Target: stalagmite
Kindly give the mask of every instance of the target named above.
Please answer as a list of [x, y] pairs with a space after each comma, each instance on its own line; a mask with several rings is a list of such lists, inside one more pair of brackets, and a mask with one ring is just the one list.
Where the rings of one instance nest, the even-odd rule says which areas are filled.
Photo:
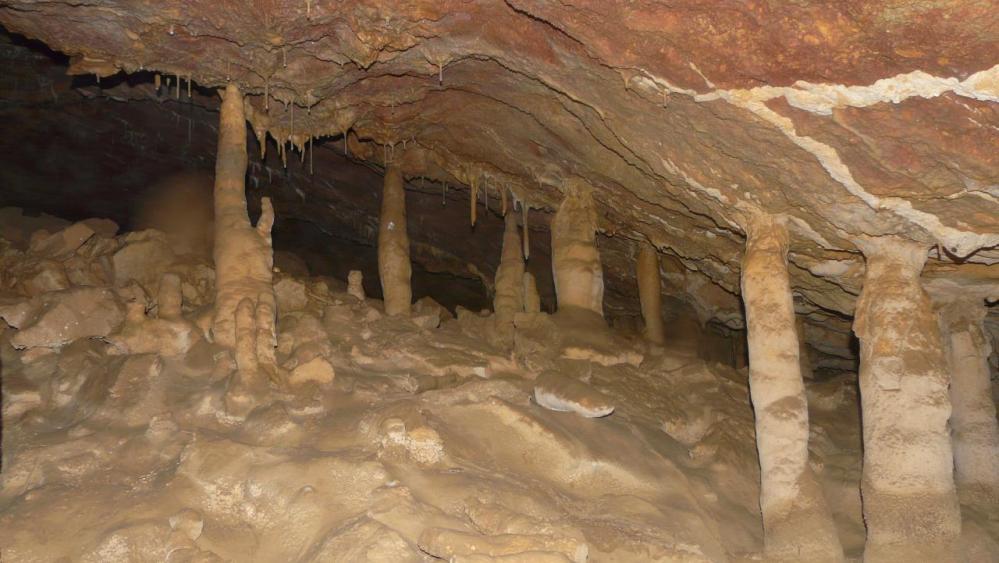
[[366, 297], [363, 287], [363, 273], [358, 270], [351, 270], [348, 274], [348, 286], [347, 291], [349, 295], [351, 295], [359, 300], [364, 301]]
[[380, 279], [383, 292], [385, 310], [388, 315], [408, 315], [411, 307], [412, 293], [410, 282], [411, 274], [405, 203], [404, 180], [400, 169], [396, 166], [389, 166], [386, 171], [381, 208], [378, 243], [378, 258]]
[[999, 425], [996, 418], [996, 407], [992, 399], [990, 375], [988, 363], [991, 347], [983, 324], [987, 311], [982, 298], [967, 297], [946, 302], [939, 312], [951, 379], [950, 392], [953, 412], [950, 420], [952, 435], [956, 485], [962, 503], [999, 505]]
[[599, 254], [595, 245], [596, 213], [590, 188], [576, 179], [567, 183], [565, 197], [552, 221], [552, 260], [557, 302], [559, 309], [574, 307], [592, 311], [602, 316], [604, 283]]
[[513, 321], [516, 313], [523, 311], [524, 305], [524, 288], [523, 279], [525, 271], [524, 262], [522, 255], [517, 223], [514, 214], [508, 214], [505, 218], [505, 225], [500, 263], [496, 273], [494, 305], [498, 333], [505, 344], [512, 344], [513, 332]]
[[161, 278], [157, 296], [157, 301], [158, 317], [162, 319], [177, 320], [182, 317], [182, 294], [181, 279], [177, 274], [171, 273], [166, 273]]
[[534, 275], [529, 272], [525, 272], [523, 276], [524, 306], [524, 311], [528, 313], [537, 313], [541, 311], [541, 303]]
[[864, 450], [862, 486], [863, 510], [867, 531], [865, 562], [957, 561], [961, 521], [953, 476], [953, 457], [947, 424], [951, 413], [946, 364], [937, 320], [919, 278], [927, 256], [927, 247], [901, 238], [883, 237], [859, 242], [868, 262], [864, 283], [856, 308], [854, 330], [860, 341], [860, 383]]
[[216, 269], [216, 294], [212, 333], [215, 342], [227, 348], [237, 347], [236, 323], [236, 309], [246, 300], [253, 307], [256, 333], [254, 348], [258, 350], [259, 359], [268, 362], [273, 358], [273, 349], [276, 344], [275, 299], [272, 284], [273, 255], [270, 232], [275, 217], [268, 197], [261, 201], [261, 214], [256, 226], [252, 226], [248, 217], [244, 183], [247, 161], [244, 103], [241, 93], [233, 83], [226, 87], [221, 109], [214, 195], [214, 258]]
[[637, 278], [642, 315], [645, 322], [645, 337], [651, 342], [657, 344], [664, 344], [664, 330], [661, 312], [662, 301], [659, 259], [657, 250], [649, 243], [641, 243], [637, 263]]
[[747, 244], [742, 266], [742, 290], [748, 333], [751, 397], [756, 419], [756, 433], [761, 475], [760, 505], [763, 517], [765, 553], [768, 561], [843, 561], [843, 553], [831, 515], [820, 486], [809, 464], [809, 420], [804, 386], [800, 370], [798, 340], [787, 263], [788, 235], [782, 223], [774, 217], [761, 215], [751, 219], [747, 227]]

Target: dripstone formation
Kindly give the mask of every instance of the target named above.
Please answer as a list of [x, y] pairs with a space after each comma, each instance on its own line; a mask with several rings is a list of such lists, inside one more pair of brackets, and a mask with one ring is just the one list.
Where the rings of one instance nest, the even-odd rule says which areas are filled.
[[988, 3], [794, 3], [733, 6], [719, 2], [368, 1], [263, 3], [6, 0], [0, 4], [0, 119], [14, 134], [0, 138], [0, 561], [380, 561], [531, 562], [677, 561], [954, 562], [999, 560], [999, 355], [999, 68], [996, 9]]

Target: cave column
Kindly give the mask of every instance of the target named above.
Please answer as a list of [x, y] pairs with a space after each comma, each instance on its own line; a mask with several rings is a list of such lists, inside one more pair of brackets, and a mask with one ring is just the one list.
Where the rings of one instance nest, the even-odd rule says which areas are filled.
[[747, 229], [747, 245], [742, 264], [742, 294], [745, 306], [748, 339], [750, 391], [755, 414], [757, 444], [761, 469], [761, 490], [760, 503], [763, 516], [766, 558], [775, 561], [843, 561], [842, 550], [831, 515], [820, 486], [809, 464], [809, 423], [807, 405], [799, 360], [799, 346], [787, 262], [788, 235], [783, 224], [774, 217], [761, 215], [752, 219]]
[[655, 247], [650, 243], [641, 243], [637, 263], [637, 278], [641, 310], [645, 325], [644, 332], [645, 336], [650, 342], [661, 345], [665, 342], [663, 321], [661, 311], [662, 303], [659, 255]]
[[939, 308], [942, 333], [951, 379], [949, 392], [953, 410], [951, 424], [956, 484], [960, 498], [967, 504], [999, 504], [999, 425], [996, 418], [996, 408], [992, 398], [988, 358], [992, 350], [983, 325], [987, 310], [982, 298], [965, 298], [946, 302]]
[[524, 310], [524, 281], [525, 269], [520, 238], [514, 213], [506, 213], [500, 263], [495, 276], [495, 288], [494, 307], [498, 332], [503, 344], [512, 345], [513, 341], [513, 323], [515, 314]]
[[[259, 378], [259, 366], [271, 375], [276, 375], [275, 347], [276, 343], [275, 298], [272, 283], [273, 256], [271, 234], [274, 217], [273, 209], [268, 198], [262, 200], [260, 217], [255, 227], [249, 220], [245, 190], [245, 177], [247, 165], [245, 106], [242, 95], [236, 84], [229, 84], [225, 91], [220, 111], [219, 135], [214, 192], [214, 258], [216, 273], [216, 294], [212, 330], [214, 342], [237, 352], [239, 369], [226, 392], [227, 409], [244, 415], [254, 404], [253, 394], [266, 383]], [[255, 362], [243, 359], [249, 348], [255, 350]]]
[[603, 297], [604, 287], [601, 263], [596, 244], [596, 212], [590, 188], [581, 181], [573, 179], [566, 182], [565, 196], [553, 219], [551, 228], [552, 244], [552, 263], [558, 309], [569, 308], [585, 309], [603, 315]]
[[412, 301], [410, 248], [408, 235], [405, 202], [404, 180], [400, 167], [390, 164], [386, 170], [382, 197], [378, 241], [378, 262], [380, 279], [383, 292], [385, 312], [389, 315], [409, 315]]
[[856, 305], [854, 330], [860, 341], [860, 383], [864, 450], [862, 481], [863, 512], [868, 532], [864, 557], [865, 562], [957, 561], [961, 522], [953, 475], [953, 457], [947, 423], [951, 413], [946, 362], [938, 323], [928, 296], [920, 284], [920, 274], [927, 257], [926, 246], [893, 236], [859, 241], [867, 263], [863, 289]]

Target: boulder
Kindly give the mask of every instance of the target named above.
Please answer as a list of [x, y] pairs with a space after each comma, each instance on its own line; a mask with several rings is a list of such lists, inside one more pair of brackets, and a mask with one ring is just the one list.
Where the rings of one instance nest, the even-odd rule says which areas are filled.
[[149, 230], [129, 234], [125, 238], [126, 244], [112, 256], [115, 285], [122, 285], [131, 280], [135, 280], [141, 283], [155, 285], [161, 277], [174, 262], [175, 256], [170, 246], [166, 235], [158, 231]]
[[48, 293], [38, 298], [40, 311], [34, 321], [23, 327], [12, 337], [11, 342], [14, 347], [20, 349], [38, 347], [60, 347], [80, 338], [93, 337], [104, 337], [116, 331], [124, 321], [124, 311], [111, 290], [106, 288], [78, 288], [63, 291]]
[[279, 311], [283, 313], [285, 312], [300, 311], [306, 308], [308, 304], [308, 296], [305, 284], [295, 279], [286, 277], [274, 284], [274, 290], [277, 301]]

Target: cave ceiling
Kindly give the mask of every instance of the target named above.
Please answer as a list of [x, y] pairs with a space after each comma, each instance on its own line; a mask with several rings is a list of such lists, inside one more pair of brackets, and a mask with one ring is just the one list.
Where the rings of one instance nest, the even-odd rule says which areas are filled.
[[[999, 2], [783, 1], [550, 1], [108, 0], [63, 1], [0, 0], [0, 25], [69, 56], [69, 72], [113, 82], [115, 75], [153, 73], [202, 93], [235, 81], [249, 98], [251, 128], [271, 146], [292, 146], [286, 157], [297, 160], [313, 139], [377, 168], [396, 161], [409, 179], [483, 188], [495, 205], [503, 189], [536, 210], [554, 210], [566, 182], [581, 180], [592, 186], [599, 209], [606, 270], [623, 279], [629, 275], [635, 241], [649, 240], [691, 274], [687, 284], [701, 315], [739, 326], [739, 274], [746, 219], [758, 210], [787, 216], [791, 234], [789, 261], [799, 311], [851, 316], [864, 271], [858, 239], [894, 234], [925, 243], [930, 254], [926, 277], [947, 278], [947, 287], [974, 287], [995, 298], [999, 290]], [[119, 84], [125, 97], [156, 97], [148, 85]], [[205, 108], [217, 102], [202, 95]]]

